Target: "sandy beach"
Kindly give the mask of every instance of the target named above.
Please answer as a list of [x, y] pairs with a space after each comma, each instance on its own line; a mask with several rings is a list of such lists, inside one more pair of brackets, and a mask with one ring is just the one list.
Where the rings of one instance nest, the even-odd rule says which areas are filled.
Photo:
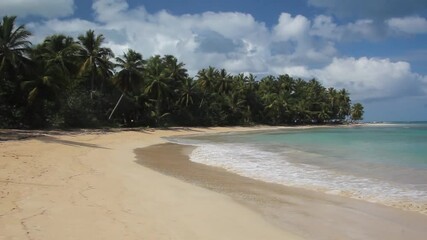
[[[296, 236], [270, 223], [255, 211], [237, 202], [230, 197], [180, 180], [157, 172], [136, 163], [134, 149], [166, 142], [160, 137], [184, 134], [211, 133], [229, 131], [243, 131], [247, 128], [209, 128], [203, 129], [148, 130], [107, 132], [50, 132], [35, 133], [36, 137], [0, 142], [0, 239], [30, 239], [34, 240], [65, 239], [300, 239]], [[21, 131], [10, 134], [7, 130], [2, 130], [2, 138], [25, 138]]]
[[267, 127], [244, 128], [235, 127], [231, 128], [180, 128], [165, 130], [142, 129], [137, 130], [82, 132], [13, 132], [1, 130], [2, 139], [13, 139], [0, 143], [0, 239], [187, 239], [424, 239], [427, 220], [425, 215], [347, 198], [265, 183], [236, 175], [220, 169], [190, 162], [187, 155], [191, 148], [166, 142], [162, 137], [183, 135], [255, 130], [261, 130]]

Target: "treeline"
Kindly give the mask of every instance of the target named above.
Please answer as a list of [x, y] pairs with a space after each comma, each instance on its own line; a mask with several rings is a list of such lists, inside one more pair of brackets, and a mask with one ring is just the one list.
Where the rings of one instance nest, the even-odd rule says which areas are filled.
[[318, 80], [305, 81], [285, 75], [263, 77], [258, 82], [253, 75], [231, 75], [225, 70], [212, 67], [200, 70], [195, 77], [190, 77], [184, 64], [171, 55], [160, 56], [156, 55], [146, 59], [138, 52], [130, 50], [115, 58], [112, 50], [104, 46], [105, 38], [90, 30], [76, 39], [62, 35], [47, 36], [42, 43], [34, 46], [28, 39], [31, 34], [24, 26], [15, 26], [15, 17], [5, 16], [0, 25], [0, 128], [89, 127], [122, 126], [201, 126], [267, 124], [273, 125], [342, 122], [350, 119], [361, 120], [363, 115], [363, 106], [357, 103], [352, 106], [348, 91], [344, 89], [325, 88]]

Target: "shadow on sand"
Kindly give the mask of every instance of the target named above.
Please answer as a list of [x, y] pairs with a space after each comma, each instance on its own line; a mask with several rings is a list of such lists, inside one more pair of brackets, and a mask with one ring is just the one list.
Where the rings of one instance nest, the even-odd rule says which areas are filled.
[[86, 143], [74, 141], [59, 139], [58, 138], [51, 136], [43, 136], [36, 139], [38, 140], [47, 143], [56, 143], [70, 146], [81, 147], [95, 148], [102, 149], [109, 149], [111, 148], [107, 148], [96, 145], [97, 144]]

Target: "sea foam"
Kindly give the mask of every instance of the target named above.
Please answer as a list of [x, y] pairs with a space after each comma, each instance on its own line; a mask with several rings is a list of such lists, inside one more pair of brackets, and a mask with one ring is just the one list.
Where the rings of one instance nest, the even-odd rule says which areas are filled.
[[416, 211], [425, 212], [427, 208], [427, 191], [418, 190], [410, 185], [402, 185], [385, 181], [379, 179], [363, 177], [344, 173], [309, 164], [290, 162], [288, 154], [296, 151], [292, 149], [284, 149], [279, 152], [267, 151], [260, 149], [257, 145], [246, 144], [224, 143], [205, 143], [189, 141], [185, 143], [197, 146], [190, 155], [190, 160], [195, 162], [222, 168], [242, 176], [273, 183], [319, 191], [330, 194], [341, 195], [353, 198], [369, 201]]

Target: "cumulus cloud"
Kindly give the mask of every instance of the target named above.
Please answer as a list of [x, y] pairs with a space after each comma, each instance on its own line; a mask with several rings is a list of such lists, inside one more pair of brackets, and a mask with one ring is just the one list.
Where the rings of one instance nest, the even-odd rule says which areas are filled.
[[325, 9], [330, 13], [340, 17], [354, 17], [358, 18], [381, 19], [385, 19], [393, 17], [400, 17], [410, 15], [423, 10], [427, 9], [427, 1], [423, 0], [374, 0], [376, 1], [368, 0], [357, 0], [359, 1], [351, 0], [308, 0], [309, 5]]
[[305, 77], [316, 78], [323, 82], [327, 86], [334, 86], [337, 88], [347, 88], [352, 94], [352, 98], [358, 100], [370, 100], [385, 99], [393, 97], [421, 95], [426, 93], [423, 88], [427, 85], [425, 81], [427, 77], [411, 71], [410, 63], [401, 61], [394, 62], [389, 59], [383, 59], [362, 57], [360, 58], [334, 58], [332, 62], [323, 68], [317, 69], [309, 69], [303, 66], [284, 69], [294, 75]]
[[283, 41], [300, 39], [305, 37], [309, 29], [311, 24], [309, 20], [305, 17], [301, 15], [296, 15], [298, 16], [293, 17], [288, 13], [282, 13], [279, 18], [278, 24], [274, 28], [274, 32], [276, 40], [283, 40]]
[[378, 25], [375, 24], [373, 20], [369, 19], [361, 19], [341, 25], [336, 24], [331, 16], [320, 15], [315, 17], [310, 33], [311, 35], [316, 36], [327, 39], [338, 41], [349, 41], [362, 40], [366, 39], [373, 40], [381, 38], [382, 34], [380, 30]]
[[334, 43], [327, 38], [314, 38], [311, 33], [313, 29], [311, 21], [302, 15], [293, 16], [287, 13], [282, 13], [279, 18], [277, 25], [273, 27], [272, 32], [271, 41], [272, 61], [271, 63], [273, 68], [280, 68], [280, 65], [297, 65], [302, 63], [309, 64], [323, 64], [329, 61], [336, 54], [336, 50], [334, 46]]
[[393, 18], [386, 20], [387, 25], [394, 31], [403, 33], [414, 34], [420, 34], [427, 33], [427, 19], [421, 17], [415, 16], [409, 16], [411, 17], [397, 18]]
[[0, 3], [0, 15], [16, 15], [21, 17], [32, 16], [39, 16], [47, 18], [62, 17], [68, 16], [73, 14], [74, 10], [74, 0], [36, 0], [38, 1], [30, 0], [2, 0]]
[[76, 37], [81, 34], [90, 29], [98, 29], [99, 25], [93, 22], [81, 19], [70, 19], [66, 20], [53, 19], [47, 20], [40, 22], [31, 22], [25, 25], [33, 34], [29, 39], [34, 43], [38, 43], [42, 41], [47, 36], [53, 34], [62, 34], [71, 36]]
[[267, 64], [261, 60], [267, 58], [270, 54], [269, 50], [270, 32], [264, 23], [258, 22], [249, 14], [234, 12], [209, 12], [176, 16], [165, 11], [154, 13], [148, 13], [145, 8], [141, 6], [130, 9], [126, 1], [120, 0], [98, 0], [93, 3], [95, 22], [78, 19], [64, 20], [52, 20], [41, 23], [35, 23], [28, 25], [35, 33], [39, 34], [38, 28], [46, 30], [40, 35], [45, 36], [50, 32], [55, 33], [60, 32], [74, 36], [78, 34], [74, 30], [80, 29], [80, 34], [90, 28], [105, 35], [108, 43], [116, 54], [123, 54], [123, 49], [130, 48], [134, 49], [148, 56], [159, 54], [172, 54], [176, 56], [182, 61], [188, 64], [187, 66], [192, 73], [199, 69], [210, 65], [226, 68], [233, 72], [244, 71], [253, 66], [253, 71], [265, 71]]
[[311, 31], [311, 35], [317, 36], [328, 39], [338, 40], [342, 38], [343, 33], [340, 27], [333, 21], [332, 17], [324, 15], [318, 15], [320, 16], [316, 16], [313, 22], [312, 30]]
[[247, 72], [258, 74], [289, 74], [295, 76], [311, 78], [316, 76], [328, 86], [350, 89], [355, 99], [376, 99], [409, 94], [420, 94], [420, 84], [427, 78], [412, 72], [408, 62], [394, 62], [388, 59], [364, 58], [337, 58], [338, 52], [334, 44], [345, 39], [358, 37], [375, 38], [375, 29], [372, 19], [359, 20], [342, 25], [337, 24], [332, 17], [323, 15], [310, 19], [301, 15], [294, 16], [283, 12], [278, 19], [277, 24], [270, 28], [266, 27], [264, 23], [255, 20], [252, 15], [238, 12], [207, 12], [195, 14], [174, 15], [166, 11], [150, 13], [142, 6], [130, 8], [125, 0], [96, 0], [93, 4], [94, 21], [79, 19], [54, 19], [26, 24], [34, 34], [33, 39], [40, 41], [49, 34], [62, 33], [76, 37], [89, 29], [105, 35], [107, 41], [106, 46], [111, 48], [118, 56], [130, 48], [142, 53], [147, 58], [156, 54], [172, 54], [185, 63], [190, 75], [195, 75], [198, 70], [210, 66], [225, 68], [232, 73]]

